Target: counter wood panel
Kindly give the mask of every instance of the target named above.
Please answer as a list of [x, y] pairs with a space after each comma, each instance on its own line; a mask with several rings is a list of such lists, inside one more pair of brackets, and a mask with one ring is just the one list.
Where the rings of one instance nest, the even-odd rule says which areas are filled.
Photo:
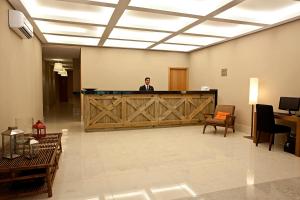
[[176, 125], [195, 124], [200, 123], [203, 119], [203, 113], [213, 113], [216, 103], [216, 97], [217, 93], [213, 93], [205, 92], [207, 93], [197, 92], [199, 93], [185, 94], [129, 94], [84, 94], [84, 125], [86, 131], [95, 131], [103, 129], [133, 128], [140, 127], [150, 127]]

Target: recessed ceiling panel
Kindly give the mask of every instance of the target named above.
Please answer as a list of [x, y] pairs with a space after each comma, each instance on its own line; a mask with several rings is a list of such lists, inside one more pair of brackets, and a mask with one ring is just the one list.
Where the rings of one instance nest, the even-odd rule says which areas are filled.
[[101, 37], [103, 32], [104, 32], [105, 27], [100, 27], [84, 25], [79, 25], [64, 23], [49, 22], [45, 21], [35, 20], [35, 22], [42, 33], [60, 34], [67, 35], [83, 36], [94, 37]]
[[182, 35], [178, 35], [166, 41], [166, 43], [173, 43], [182, 44], [199, 45], [207, 45], [222, 41], [223, 40], [226, 38], [207, 37], [201, 36], [195, 36], [180, 34]]
[[202, 34], [215, 36], [232, 37], [247, 33], [258, 29], [262, 27], [258, 26], [240, 24], [237, 24], [224, 22], [210, 21], [208, 20], [186, 31], [188, 33]]
[[191, 51], [197, 48], [199, 48], [199, 46], [184, 45], [172, 44], [167, 44], [163, 43], [161, 44], [160, 44], [152, 48], [152, 49], [157, 50], [163, 50], [172, 51], [187, 52]]
[[96, 38], [78, 37], [68, 36], [52, 35], [48, 34], [44, 34], [45, 38], [46, 38], [47, 42], [51, 43], [68, 44], [80, 45], [97, 46], [98, 44], [100, 39]]
[[169, 33], [162, 32], [146, 31], [134, 30], [128, 29], [114, 28], [109, 37], [109, 38], [124, 39], [135, 40], [150, 41], [157, 42], [171, 34]]
[[247, 0], [228, 10], [227, 10], [216, 16], [218, 18], [237, 20], [250, 22], [254, 22], [268, 24], [272, 24], [292, 18], [300, 15], [300, 1], [290, 0]]
[[192, 18], [182, 17], [151, 13], [146, 12], [136, 11], [126, 10], [122, 16], [119, 20], [117, 24], [117, 26], [129, 27], [140, 28], [157, 30], [170, 31], [177, 31], [191, 23], [197, 20], [198, 19]]
[[224, 5], [232, 1], [233, 0], [131, 0], [130, 5], [129, 3], [130, 6], [146, 8], [153, 9], [168, 11], [175, 12], [191, 14], [204, 16], [210, 13]]
[[36, 18], [50, 19], [77, 22], [98, 24], [107, 25], [114, 10], [114, 8], [104, 7], [92, 5], [88, 5], [68, 2], [48, 0], [21, 0], [21, 1], [31, 16], [31, 17]]
[[105, 43], [104, 42], [104, 46], [109, 47], [115, 47], [128, 48], [145, 49], [155, 43], [149, 42], [133, 41], [121, 40], [107, 39]]

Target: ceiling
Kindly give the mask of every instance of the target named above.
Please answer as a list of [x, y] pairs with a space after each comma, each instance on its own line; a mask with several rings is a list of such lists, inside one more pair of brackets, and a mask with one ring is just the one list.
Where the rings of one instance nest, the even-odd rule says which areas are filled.
[[189, 52], [227, 41], [239, 37], [269, 28], [291, 21], [296, 20], [300, 18], [300, 1], [294, 0], [8, 0], [14, 7], [22, 11], [27, 15], [34, 26], [36, 34], [42, 42], [46, 43], [91, 46], [158, 50]]
[[55, 59], [63, 59], [70, 62], [73, 62], [73, 59], [79, 59], [80, 57], [80, 47], [73, 47], [57, 45], [47, 45], [43, 47], [43, 58], [46, 59], [52, 60]]

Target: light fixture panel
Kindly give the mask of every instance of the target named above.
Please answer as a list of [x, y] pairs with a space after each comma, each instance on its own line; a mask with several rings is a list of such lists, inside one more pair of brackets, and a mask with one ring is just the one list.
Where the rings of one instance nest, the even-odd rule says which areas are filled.
[[228, 3], [232, 1], [233, 0], [131, 0], [129, 5], [131, 6], [145, 8], [174, 12], [183, 13], [203, 16], [208, 14]]
[[38, 27], [42, 33], [58, 34], [69, 35], [79, 36], [96, 37], [101, 37], [105, 29], [105, 27], [100, 27], [85, 25], [78, 25], [66, 23], [49, 22], [47, 21], [35, 20], [35, 22]]
[[260, 23], [267, 24], [272, 24], [276, 23], [295, 17], [300, 16], [300, 1], [290, 0], [248, 0], [250, 1], [245, 1], [237, 5], [236, 6], [225, 11], [216, 16], [218, 18], [228, 19], [235, 20]]
[[117, 24], [117, 26], [129, 27], [156, 30], [169, 31], [173, 31], [173, 32], [177, 31], [191, 23], [197, 20], [196, 18], [192, 18], [175, 16], [161, 14], [151, 13], [139, 11], [125, 10], [125, 11], [119, 20]]
[[118, 28], [114, 28], [109, 37], [109, 38], [122, 39], [135, 40], [146, 41], [150, 41], [155, 42], [159, 41], [164, 38], [170, 35], [170, 33], [160, 32], [149, 31], [145, 31], [126, 29]]
[[78, 37], [70, 36], [52, 35], [48, 34], [44, 34], [45, 38], [46, 38], [47, 42], [52, 43], [67, 44], [82, 45], [93, 46], [97, 46], [100, 40], [101, 39], [96, 38]]
[[214, 21], [210, 21], [208, 20], [196, 26], [195, 26], [185, 32], [187, 33], [202, 34], [214, 36], [231, 37], [233, 37], [247, 33], [258, 29], [262, 27], [258, 26], [241, 24], [230, 23], [224, 22]]
[[181, 52], [188, 52], [200, 47], [201, 46], [185, 45], [173, 44], [169, 44], [161, 43], [163, 44], [160, 44], [152, 48], [152, 49], [157, 50], [176, 51]]
[[226, 38], [208, 37], [202, 36], [198, 36], [188, 35], [180, 34], [166, 41], [166, 43], [186, 44], [193, 45], [204, 45], [202, 46], [208, 45], [219, 42], [224, 40]]
[[20, 0], [26, 9], [29, 13], [31, 17], [35, 18], [55, 20], [69, 21], [72, 22], [91, 23], [96, 24], [107, 25], [114, 10], [114, 8], [97, 6], [93, 5], [74, 3], [71, 2], [42, 0]]
[[134, 41], [124, 40], [119, 40], [111, 39], [107, 39], [104, 44], [103, 46], [110, 47], [114, 47], [127, 48], [144, 49], [148, 48], [150, 46], [155, 43], [149, 42]]

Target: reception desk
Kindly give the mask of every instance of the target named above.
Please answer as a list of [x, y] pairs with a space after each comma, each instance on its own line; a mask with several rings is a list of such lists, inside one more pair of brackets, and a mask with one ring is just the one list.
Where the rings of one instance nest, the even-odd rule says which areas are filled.
[[212, 113], [217, 103], [217, 90], [203, 91], [155, 91], [151, 92], [129, 91], [87, 91], [83, 90], [83, 109], [84, 125], [85, 131], [96, 131], [110, 129], [114, 129], [146, 127], [172, 126], [177, 125], [199, 124], [204, 120], [203, 113]]

